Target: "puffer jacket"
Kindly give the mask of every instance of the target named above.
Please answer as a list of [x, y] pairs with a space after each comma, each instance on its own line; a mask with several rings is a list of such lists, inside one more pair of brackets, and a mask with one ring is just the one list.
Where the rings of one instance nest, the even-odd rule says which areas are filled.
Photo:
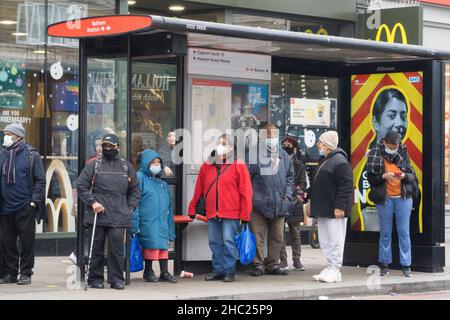
[[352, 169], [347, 159], [347, 154], [341, 148], [337, 148], [322, 160], [317, 169], [311, 182], [310, 196], [311, 202], [311, 216], [323, 218], [335, 218], [334, 209], [340, 209], [344, 211], [346, 216], [350, 214], [353, 202], [353, 176]]
[[102, 165], [95, 179], [92, 190], [92, 195], [90, 191], [95, 169], [96, 160], [88, 162], [79, 176], [77, 185], [79, 195], [81, 199], [87, 206], [83, 222], [86, 224], [93, 224], [94, 218], [94, 213], [91, 206], [98, 201], [105, 208], [105, 212], [97, 215], [97, 223], [99, 226], [116, 227], [130, 227], [132, 216], [139, 203], [141, 194], [139, 181], [132, 165], [126, 161], [128, 168], [128, 175], [125, 171], [124, 162], [118, 155], [110, 161], [102, 156]]
[[258, 152], [258, 164], [249, 164], [249, 171], [252, 179], [253, 193], [253, 208], [259, 213], [269, 219], [273, 219], [283, 217], [287, 217], [293, 208], [295, 195], [294, 176], [294, 169], [293, 164], [287, 153], [283, 149], [279, 149], [278, 154], [279, 167], [275, 169], [269, 156], [262, 153]]
[[[137, 174], [140, 184], [142, 195], [138, 206], [134, 213], [132, 220], [131, 233], [137, 234], [140, 242], [144, 249], [168, 249], [168, 242], [175, 239], [175, 231], [173, 217], [173, 210], [170, 191], [166, 182], [160, 179], [163, 171], [156, 176], [149, 170], [148, 166], [153, 160], [158, 158], [161, 160], [160, 155], [156, 152], [152, 150], [146, 150], [142, 153], [141, 162], [141, 167]], [[163, 162], [161, 166], [163, 169]]]

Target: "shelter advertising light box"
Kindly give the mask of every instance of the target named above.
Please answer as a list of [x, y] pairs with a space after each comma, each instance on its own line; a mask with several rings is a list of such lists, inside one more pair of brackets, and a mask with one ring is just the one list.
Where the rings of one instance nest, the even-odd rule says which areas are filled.
[[369, 200], [370, 187], [367, 177], [367, 152], [378, 144], [388, 131], [394, 130], [402, 134], [402, 142], [406, 147], [414, 170], [418, 178], [421, 197], [414, 205], [411, 220], [411, 233], [423, 233], [422, 198], [422, 181], [423, 131], [422, 127], [423, 119], [423, 72], [398, 72], [396, 73], [365, 74], [353, 75], [351, 79], [351, 162], [354, 178], [354, 204], [351, 217], [352, 231], [379, 231], [379, 221], [375, 204]]

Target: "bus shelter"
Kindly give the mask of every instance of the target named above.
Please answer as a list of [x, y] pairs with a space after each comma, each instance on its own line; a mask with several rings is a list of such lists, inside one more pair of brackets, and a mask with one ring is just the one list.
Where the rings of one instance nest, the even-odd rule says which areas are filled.
[[[420, 199], [415, 205], [411, 218], [413, 270], [441, 273], [445, 264], [444, 235], [444, 64], [450, 57], [450, 51], [436, 51], [426, 47], [214, 23], [158, 16], [117, 15], [86, 18], [58, 23], [48, 27], [48, 36], [79, 39], [80, 55], [79, 170], [92, 155], [92, 147], [103, 133], [114, 132], [120, 136], [122, 155], [138, 167], [138, 153], [146, 148], [162, 150], [173, 131], [177, 143], [184, 143], [183, 152], [191, 154], [191, 161], [171, 165], [172, 174], [165, 177], [172, 191], [176, 216], [186, 215], [200, 163], [202, 133], [211, 128], [225, 129], [256, 128], [267, 122], [274, 123], [283, 135], [291, 135], [298, 140], [301, 151], [299, 155], [312, 172], [319, 159], [315, 144], [319, 134], [328, 130], [338, 130], [340, 145], [348, 154], [354, 173], [354, 206], [348, 224], [344, 264], [364, 266], [377, 264], [379, 228], [375, 205], [368, 199], [369, 187], [365, 171], [366, 153], [389, 128], [401, 132], [419, 181]], [[200, 221], [190, 222], [179, 217], [174, 254], [176, 273], [188, 264], [210, 261], [206, 224]], [[389, 119], [382, 120], [383, 107], [374, 107], [378, 98], [389, 91], [398, 92], [403, 98], [405, 106]], [[82, 220], [84, 210], [79, 206], [78, 232], [79, 264], [83, 265], [88, 239]], [[393, 243], [394, 261], [398, 261], [398, 247], [394, 236]], [[176, 129], [185, 128], [192, 134], [186, 137]]]

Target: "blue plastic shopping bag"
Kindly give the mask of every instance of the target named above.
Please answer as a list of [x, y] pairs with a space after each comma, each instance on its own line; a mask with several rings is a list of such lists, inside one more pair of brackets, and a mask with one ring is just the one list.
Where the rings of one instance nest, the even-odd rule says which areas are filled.
[[140, 245], [138, 237], [136, 235], [134, 236], [133, 236], [131, 240], [130, 261], [130, 272], [138, 272], [143, 270], [144, 269], [143, 262], [143, 258], [141, 245]]
[[253, 262], [256, 254], [256, 248], [255, 237], [253, 233], [249, 230], [248, 224], [244, 224], [241, 231], [235, 238], [237, 246], [239, 256], [240, 264], [247, 265]]

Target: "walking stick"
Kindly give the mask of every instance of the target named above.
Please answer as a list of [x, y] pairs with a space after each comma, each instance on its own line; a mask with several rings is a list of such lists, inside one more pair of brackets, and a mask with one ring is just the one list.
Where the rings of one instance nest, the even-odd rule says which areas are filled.
[[97, 213], [95, 213], [92, 235], [91, 239], [90, 250], [88, 260], [88, 264], [87, 273], [85, 278], [85, 282], [84, 291], [86, 291], [88, 287], [88, 280], [90, 269], [91, 261], [93, 246], [94, 239], [96, 226], [97, 217]]

